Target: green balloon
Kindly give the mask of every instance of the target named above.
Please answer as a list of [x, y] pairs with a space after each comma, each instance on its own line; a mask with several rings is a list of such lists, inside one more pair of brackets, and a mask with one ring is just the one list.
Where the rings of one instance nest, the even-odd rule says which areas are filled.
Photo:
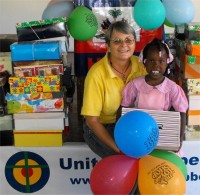
[[74, 39], [81, 41], [86, 41], [94, 37], [97, 32], [98, 26], [97, 18], [96, 17], [92, 12], [91, 10], [84, 6], [78, 6], [80, 7], [76, 7], [70, 15], [69, 17], [68, 24], [68, 28], [71, 35]]
[[165, 18], [164, 24], [169, 27], [174, 27], [176, 26], [171, 23], [166, 19]]
[[172, 163], [178, 167], [181, 171], [183, 174], [186, 180], [187, 176], [187, 168], [183, 160], [178, 156], [174, 153], [168, 151], [160, 150], [157, 149], [155, 150], [149, 154], [149, 155], [163, 159], [168, 161]]

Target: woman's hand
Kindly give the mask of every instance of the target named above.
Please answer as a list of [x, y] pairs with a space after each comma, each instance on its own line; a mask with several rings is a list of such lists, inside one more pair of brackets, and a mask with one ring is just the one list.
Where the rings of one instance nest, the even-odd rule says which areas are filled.
[[109, 133], [105, 128], [99, 121], [99, 117], [95, 116], [85, 116], [86, 122], [87, 124], [93, 132], [102, 142], [103, 143], [115, 151], [115, 152], [120, 153], [120, 151], [116, 145], [115, 141], [114, 140]]

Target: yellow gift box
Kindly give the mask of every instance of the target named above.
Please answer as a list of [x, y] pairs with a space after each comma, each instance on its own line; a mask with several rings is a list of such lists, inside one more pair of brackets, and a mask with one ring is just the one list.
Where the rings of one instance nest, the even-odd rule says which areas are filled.
[[32, 130], [24, 131], [14, 130], [14, 145], [18, 147], [44, 147], [48, 146], [50, 147], [57, 146], [61, 146], [63, 145], [62, 134], [62, 130], [48, 130], [50, 131], [44, 130], [39, 130], [41, 131], [36, 130]]
[[186, 83], [187, 87], [187, 94], [190, 95], [200, 95], [200, 78], [198, 79], [187, 79], [187, 85]]
[[10, 93], [13, 94], [29, 94], [33, 93], [52, 92], [57, 92], [61, 90], [60, 77], [59, 75], [52, 75], [50, 76], [44, 76], [26, 77], [10, 77], [9, 79], [10, 89]]

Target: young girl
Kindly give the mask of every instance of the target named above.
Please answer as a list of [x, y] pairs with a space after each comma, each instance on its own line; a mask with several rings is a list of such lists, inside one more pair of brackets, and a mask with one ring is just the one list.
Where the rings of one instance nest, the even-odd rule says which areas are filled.
[[147, 75], [138, 77], [139, 78], [134, 79], [127, 84], [122, 93], [122, 104], [121, 102], [122, 107], [134, 107], [140, 109], [160, 110], [167, 111], [171, 109], [180, 112], [181, 118], [181, 131], [180, 135], [181, 145], [184, 138], [185, 129], [186, 121], [186, 112], [188, 108], [188, 101], [182, 88], [173, 81], [164, 76], [166, 70], [169, 63], [173, 62], [173, 56], [170, 51], [166, 43], [156, 38], [147, 44], [143, 50], [140, 55], [140, 60], [142, 61], [147, 72]]

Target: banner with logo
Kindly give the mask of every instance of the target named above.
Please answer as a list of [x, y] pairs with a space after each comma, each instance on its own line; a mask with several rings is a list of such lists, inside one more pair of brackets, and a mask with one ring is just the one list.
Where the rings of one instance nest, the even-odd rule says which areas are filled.
[[[40, 194], [59, 194], [88, 194], [86, 195], [92, 194], [90, 187], [89, 180], [91, 171], [94, 166], [100, 159], [97, 155], [92, 152], [85, 143], [79, 143], [70, 142], [61, 147], [16, 147], [10, 146], [0, 147], [0, 195], [10, 194], [23, 194], [27, 193]], [[187, 191], [186, 195], [198, 195], [200, 191], [199, 181], [200, 183], [200, 141], [185, 141], [183, 144], [183, 156], [182, 158], [187, 166], [188, 170], [187, 183]]]

